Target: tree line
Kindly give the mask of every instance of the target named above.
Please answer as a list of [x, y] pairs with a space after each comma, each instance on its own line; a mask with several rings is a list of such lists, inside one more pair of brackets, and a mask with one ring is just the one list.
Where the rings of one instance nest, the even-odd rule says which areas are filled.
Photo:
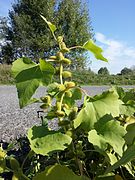
[[[2, 17], [0, 19], [0, 39], [4, 39], [6, 43], [1, 45], [0, 56], [0, 62], [9, 64], [16, 59], [20, 57], [25, 56], [29, 57], [33, 59], [33, 61], [38, 62], [39, 58], [46, 58], [56, 52], [58, 48], [50, 33], [50, 32], [43, 20], [41, 19], [40, 14], [44, 16], [48, 20], [55, 24], [58, 28], [56, 32], [56, 36], [57, 35], [63, 34], [64, 39], [68, 47], [80, 44], [82, 44], [88, 40], [94, 38], [93, 28], [92, 28], [90, 15], [89, 14], [88, 4], [83, 0], [22, 0], [18, 0], [12, 5], [12, 9], [9, 12], [8, 21]], [[85, 68], [87, 59], [87, 55], [83, 49], [75, 50], [71, 53], [70, 53], [68, 58], [73, 57], [73, 64], [71, 68], [74, 69], [81, 68], [81, 69]]]

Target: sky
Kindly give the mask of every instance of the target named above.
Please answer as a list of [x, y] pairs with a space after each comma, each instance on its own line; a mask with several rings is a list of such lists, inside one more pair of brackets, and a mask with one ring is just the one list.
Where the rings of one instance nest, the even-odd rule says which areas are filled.
[[[110, 73], [115, 74], [120, 72], [124, 67], [128, 67], [129, 68], [135, 65], [135, 9], [134, 11], [135, 4], [135, 0], [87, 0], [91, 19], [95, 35], [96, 43], [98, 45], [103, 49], [103, 55], [108, 59], [108, 63], [104, 62], [94, 59], [94, 56], [90, 54], [90, 58], [92, 62], [90, 66], [92, 70], [96, 72], [102, 67], [107, 67], [110, 72]], [[11, 4], [15, 1], [13, 0], [0, 0], [0, 16], [8, 16], [8, 12], [10, 8], [11, 10]]]

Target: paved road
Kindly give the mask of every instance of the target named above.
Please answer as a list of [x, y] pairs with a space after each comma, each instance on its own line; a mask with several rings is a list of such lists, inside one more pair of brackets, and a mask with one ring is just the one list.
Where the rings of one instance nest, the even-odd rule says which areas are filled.
[[[4, 85], [6, 86], [0, 86], [0, 139], [8, 141], [17, 137], [26, 133], [28, 128], [35, 124], [39, 124], [40, 122], [40, 118], [37, 117], [37, 112], [39, 109], [39, 105], [37, 104], [33, 104], [26, 107], [22, 109], [19, 108], [18, 100], [17, 95], [17, 91], [15, 87], [16, 86], [8, 86]], [[99, 86], [85, 87], [87, 86], [83, 87], [90, 95], [94, 95], [103, 91], [109, 88], [110, 87], [105, 86], [101, 87]], [[39, 88], [38, 92], [36, 93], [36, 97], [40, 97], [44, 94], [45, 90], [44, 88]], [[56, 126], [56, 123], [52, 123], [51, 121], [51, 126], [54, 127]]]

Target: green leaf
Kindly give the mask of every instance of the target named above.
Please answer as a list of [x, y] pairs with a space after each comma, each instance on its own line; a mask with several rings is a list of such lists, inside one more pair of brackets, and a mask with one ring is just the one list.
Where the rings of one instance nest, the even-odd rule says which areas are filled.
[[76, 88], [73, 88], [70, 90], [72, 94], [72, 97], [64, 96], [63, 103], [64, 103], [71, 107], [74, 105], [76, 100], [80, 100], [82, 97], [82, 93], [80, 89], [75, 87]]
[[[116, 179], [115, 179], [115, 175], [112, 173], [110, 174], [101, 175], [95, 178], [95, 180], [118, 180]], [[118, 179], [121, 180], [123, 179]]]
[[63, 165], [55, 164], [55, 165], [47, 167], [48, 168], [44, 169], [46, 170], [36, 175], [33, 179], [34, 180], [88, 180], [90, 179], [84, 176], [78, 176], [75, 174], [74, 173], [74, 172], [67, 167]]
[[97, 123], [95, 123], [95, 130], [90, 131], [89, 134], [88, 139], [93, 145], [98, 147], [99, 149], [104, 150], [106, 149], [108, 144], [110, 144], [113, 148], [115, 152], [122, 156], [123, 150], [124, 149], [122, 149], [125, 142], [123, 137], [126, 133], [126, 132], [123, 126], [120, 125], [120, 122], [116, 121], [111, 115], [105, 115], [105, 116], [100, 119], [99, 119]]
[[28, 130], [28, 138], [30, 142], [30, 146], [33, 151], [38, 154], [44, 155], [48, 155], [48, 153], [50, 153], [54, 151], [63, 150], [71, 143], [72, 139], [67, 135], [63, 134], [59, 132], [54, 131], [50, 131], [44, 126], [34, 126]]
[[[54, 70], [53, 66], [45, 61], [40, 59], [40, 64], [34, 64], [28, 59], [23, 58], [16, 60], [13, 65], [13, 67], [12, 69], [15, 75], [17, 91], [18, 91], [18, 95], [20, 108], [22, 108], [31, 102], [30, 100], [32, 96], [35, 92], [37, 88], [41, 85], [47, 85], [51, 82], [53, 74], [54, 74]], [[21, 71], [21, 67], [22, 65], [22, 69]]]
[[58, 94], [59, 90], [58, 87], [58, 83], [52, 83], [48, 85], [47, 89], [47, 93], [51, 96], [56, 96], [54, 95]]
[[5, 171], [6, 167], [6, 159], [5, 161], [6, 154], [2, 148], [0, 146], [0, 173], [3, 173]]
[[123, 155], [120, 160], [119, 160], [113, 165], [107, 169], [106, 173], [108, 173], [114, 170], [123, 165], [125, 165], [129, 162], [135, 158], [135, 144], [131, 146], [123, 153]]
[[118, 99], [118, 94], [113, 91], [108, 91], [101, 94], [102, 95], [95, 96], [92, 98], [90, 98], [89, 102], [86, 102], [85, 105], [78, 114], [76, 119], [74, 121], [74, 127], [76, 128], [81, 125], [81, 129], [82, 128], [87, 131], [89, 131], [94, 128], [94, 124], [102, 117], [107, 114], [110, 114], [115, 117], [118, 116], [119, 116], [119, 107], [122, 102]]
[[47, 20], [44, 16], [40, 15], [42, 19], [46, 22], [50, 29], [53, 35], [54, 35], [55, 30], [57, 29], [55, 25], [48, 21]]
[[127, 132], [125, 136], [125, 140], [127, 145], [132, 145], [135, 141], [135, 123], [131, 123], [133, 124], [129, 124], [126, 129], [127, 131]]
[[11, 70], [12, 70], [12, 73], [15, 78], [20, 72], [24, 70], [35, 66], [36, 64], [30, 59], [26, 57], [21, 57], [23, 58], [20, 58], [13, 62]]
[[128, 116], [132, 116], [135, 112], [135, 106], [134, 105], [126, 104], [121, 104], [120, 107], [120, 114]]
[[101, 48], [94, 44], [95, 43], [91, 40], [90, 40], [86, 42], [82, 47], [87, 50], [88, 50], [94, 54], [95, 58], [100, 60], [108, 62], [108, 60], [101, 54], [103, 51]]
[[89, 142], [93, 144], [96, 149], [99, 150], [97, 149], [106, 150], [107, 148], [107, 144], [104, 138], [105, 137], [103, 137], [99, 135], [98, 134], [96, 130], [91, 130], [88, 134], [88, 138]]
[[134, 114], [135, 110], [135, 94], [134, 89], [132, 89], [128, 91], [123, 91], [125, 90], [121, 87], [114, 86], [112, 89], [119, 95], [119, 100], [120, 98], [123, 102], [120, 106], [120, 114], [126, 115], [128, 116], [132, 116]]

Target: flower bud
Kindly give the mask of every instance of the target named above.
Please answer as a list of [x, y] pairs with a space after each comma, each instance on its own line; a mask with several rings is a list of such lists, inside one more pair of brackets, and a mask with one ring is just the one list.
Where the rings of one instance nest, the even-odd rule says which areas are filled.
[[61, 108], [61, 103], [57, 101], [56, 104], [57, 111], [58, 110], [62, 109]]
[[18, 170], [20, 167], [20, 165], [18, 161], [13, 157], [11, 157], [10, 160], [10, 165], [12, 170]]
[[48, 94], [47, 96], [41, 97], [42, 102], [43, 102], [49, 105], [51, 104], [51, 98]]
[[62, 84], [58, 84], [58, 87], [59, 91], [63, 91], [67, 88], [64, 87], [66, 86]]
[[65, 112], [63, 111], [57, 110], [56, 113], [58, 117], [64, 117], [65, 116]]
[[65, 95], [68, 97], [72, 97], [72, 92], [69, 90], [65, 92]]
[[57, 54], [57, 58], [60, 62], [61, 61], [65, 58], [64, 57], [62, 52], [58, 52]]
[[58, 58], [55, 56], [50, 56], [49, 59], [57, 60], [56, 59]]
[[39, 107], [42, 109], [47, 109], [48, 108], [48, 104], [46, 103], [43, 104]]
[[70, 88], [75, 87], [75, 83], [71, 81], [69, 82], [64, 81], [66, 82], [64, 83], [66, 87], [66, 88]]
[[62, 75], [64, 78], [68, 78], [72, 77], [72, 73], [68, 71], [63, 71]]
[[62, 61], [62, 63], [69, 65], [71, 64], [71, 60], [66, 58], [65, 57]]

